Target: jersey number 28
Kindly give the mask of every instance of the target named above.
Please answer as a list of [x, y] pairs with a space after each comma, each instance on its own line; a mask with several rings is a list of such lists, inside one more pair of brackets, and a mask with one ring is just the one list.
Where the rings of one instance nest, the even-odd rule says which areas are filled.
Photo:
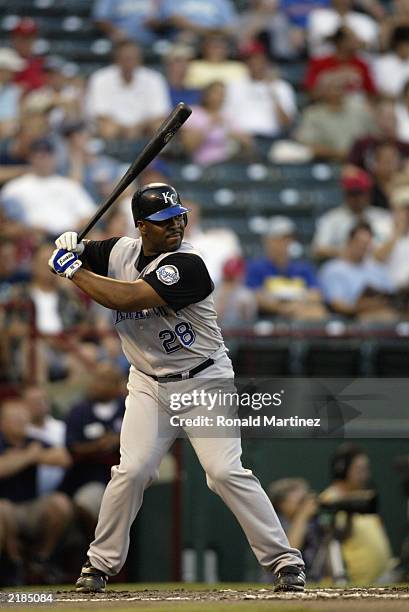
[[162, 341], [163, 348], [168, 355], [185, 347], [189, 347], [195, 342], [196, 334], [189, 322], [180, 322], [175, 326], [174, 331], [167, 329], [159, 332], [159, 337]]

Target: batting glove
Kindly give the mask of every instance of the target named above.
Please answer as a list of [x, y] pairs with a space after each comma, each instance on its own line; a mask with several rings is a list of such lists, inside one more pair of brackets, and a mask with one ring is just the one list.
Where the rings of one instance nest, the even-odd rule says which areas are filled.
[[78, 244], [78, 234], [75, 232], [65, 232], [56, 239], [55, 243], [58, 249], [63, 249], [67, 251], [74, 252], [80, 255], [83, 253], [85, 246], [84, 242], [82, 241]]
[[64, 249], [56, 249], [49, 260], [48, 264], [52, 271], [53, 271], [59, 275], [71, 279], [77, 270], [82, 266], [82, 262], [79, 259], [77, 254], [68, 251]]

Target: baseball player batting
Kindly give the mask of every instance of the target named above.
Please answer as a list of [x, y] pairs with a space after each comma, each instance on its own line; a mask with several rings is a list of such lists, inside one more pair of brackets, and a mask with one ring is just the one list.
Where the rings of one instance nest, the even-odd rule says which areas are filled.
[[[56, 241], [56, 248], [49, 261], [50, 267], [58, 274], [69, 279], [95, 301], [112, 310], [114, 323], [121, 340], [123, 350], [130, 363], [126, 409], [120, 437], [120, 464], [112, 467], [111, 478], [104, 493], [94, 540], [91, 544], [76, 587], [79, 592], [103, 592], [109, 576], [115, 576], [124, 565], [128, 552], [131, 526], [142, 504], [144, 491], [156, 477], [161, 460], [181, 431], [170, 424], [168, 408], [159, 398], [158, 389], [170, 385], [174, 393], [182, 394], [196, 384], [195, 378], [207, 381], [207, 389], [218, 379], [234, 380], [234, 373], [216, 318], [212, 294], [214, 286], [202, 257], [183, 238], [189, 209], [184, 207], [177, 192], [170, 184], [152, 183], [137, 190], [132, 199], [132, 213], [141, 237], [78, 242], [76, 232], [65, 232]], [[303, 591], [305, 583], [304, 564], [300, 552], [291, 547], [269, 499], [255, 476], [241, 465], [241, 437], [200, 437], [194, 427], [182, 426], [206, 472], [208, 487], [220, 496], [237, 518], [261, 566], [275, 574], [275, 591]]]

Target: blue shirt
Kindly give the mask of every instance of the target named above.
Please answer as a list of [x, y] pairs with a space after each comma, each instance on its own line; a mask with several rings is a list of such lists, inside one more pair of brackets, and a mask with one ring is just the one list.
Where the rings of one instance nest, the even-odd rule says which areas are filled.
[[391, 293], [395, 290], [386, 266], [371, 259], [367, 259], [363, 262], [359, 264], [354, 264], [341, 258], [337, 258], [325, 263], [322, 267], [319, 274], [321, 285], [325, 298], [328, 303], [338, 300], [347, 304], [353, 306], [366, 288], [372, 288], [380, 292], [387, 293]]
[[169, 93], [172, 105], [172, 106], [176, 106], [179, 102], [183, 102], [190, 106], [197, 105], [200, 103], [201, 95], [200, 91], [196, 89], [184, 88], [179, 88], [169, 87]]
[[182, 16], [191, 22], [202, 26], [206, 28], [220, 28], [231, 25], [236, 15], [235, 10], [231, 1], [227, 0], [163, 0], [160, 9], [160, 16], [162, 20], [175, 16]]
[[156, 16], [156, 4], [155, 0], [98, 0], [93, 11], [93, 19], [98, 20], [109, 21], [115, 26], [127, 33], [128, 37], [144, 45], [148, 45], [155, 41], [156, 36], [144, 23], [149, 19]]
[[300, 280], [306, 288], [317, 288], [318, 286], [315, 270], [312, 264], [304, 260], [290, 260], [285, 268], [280, 269], [272, 262], [266, 258], [261, 258], [249, 262], [247, 266], [246, 281], [246, 285], [252, 289], [261, 289], [268, 283], [269, 279], [280, 277], [296, 280]]
[[0, 121], [4, 121], [9, 120], [16, 119], [18, 115], [19, 101], [21, 93], [20, 89], [17, 85], [9, 84], [4, 86], [0, 86]]
[[[72, 408], [66, 419], [66, 446], [70, 451], [76, 443], [85, 442], [92, 442], [108, 432], [115, 432], [119, 433], [122, 423], [125, 407], [123, 398], [119, 398], [111, 402], [101, 403], [89, 401], [84, 401]], [[72, 495], [78, 488], [87, 483], [96, 481], [105, 484], [109, 481], [110, 477], [111, 466], [118, 461], [118, 452], [108, 452], [93, 456], [89, 456], [85, 459], [79, 460], [69, 469], [61, 486], [62, 491]]]
[[299, 27], [303, 29], [307, 28], [309, 15], [311, 11], [317, 8], [326, 8], [330, 6], [330, 0], [280, 0], [279, 10], [286, 15], [291, 24]]
[[[38, 465], [32, 464], [22, 469], [16, 473], [6, 477], [0, 478], [0, 498], [7, 499], [15, 503], [19, 503], [33, 500], [37, 498], [37, 477]], [[31, 442], [36, 442], [40, 444], [45, 448], [50, 448], [49, 444], [27, 437], [20, 446], [16, 447], [7, 441], [2, 433], [0, 433], [0, 456], [10, 449], [25, 449]]]

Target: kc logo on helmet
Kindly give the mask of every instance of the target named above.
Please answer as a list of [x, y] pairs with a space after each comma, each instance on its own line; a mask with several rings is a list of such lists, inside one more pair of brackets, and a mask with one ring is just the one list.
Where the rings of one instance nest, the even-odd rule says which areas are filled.
[[170, 202], [172, 206], [176, 206], [178, 203], [177, 199], [177, 195], [174, 193], [168, 191], [166, 192], [162, 192], [162, 195], [166, 204], [169, 202]]

